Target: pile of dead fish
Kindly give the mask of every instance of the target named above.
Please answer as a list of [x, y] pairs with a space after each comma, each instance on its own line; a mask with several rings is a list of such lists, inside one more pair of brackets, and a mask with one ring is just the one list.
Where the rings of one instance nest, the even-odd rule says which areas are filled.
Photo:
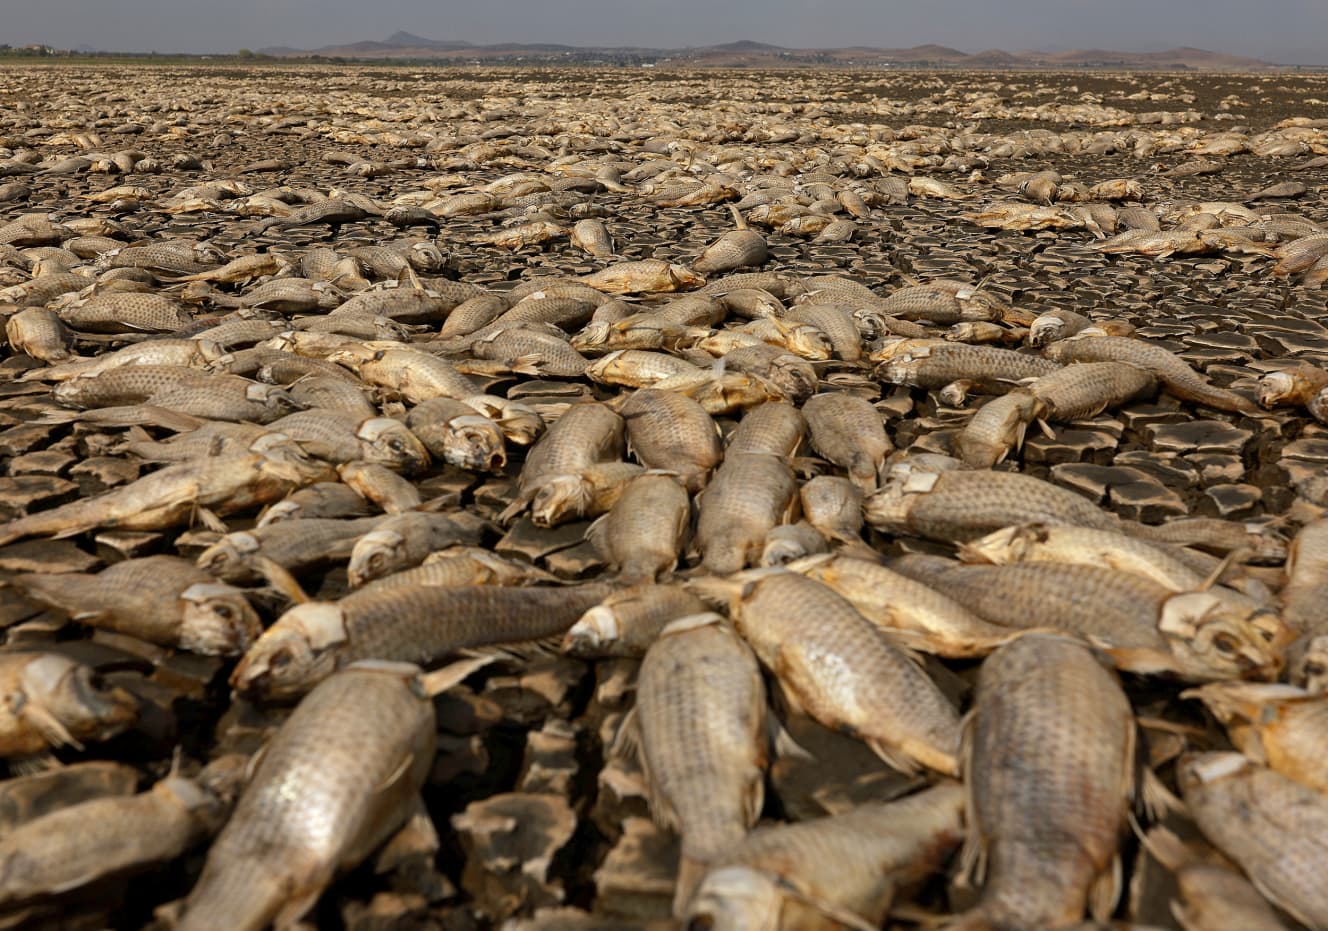
[[[780, 100], [760, 76], [405, 72], [120, 70], [112, 76], [32, 69], [0, 73], [0, 306], [8, 348], [0, 365], [0, 757], [0, 924], [61, 927], [579, 929], [682, 925], [693, 929], [1182, 927], [1328, 929], [1328, 518], [1328, 333], [1320, 321], [1328, 272], [1328, 123], [1264, 109], [1238, 124], [1242, 79], [1292, 109], [1325, 79], [1106, 76], [877, 75], [789, 74]], [[55, 73], [92, 89], [51, 95]]]

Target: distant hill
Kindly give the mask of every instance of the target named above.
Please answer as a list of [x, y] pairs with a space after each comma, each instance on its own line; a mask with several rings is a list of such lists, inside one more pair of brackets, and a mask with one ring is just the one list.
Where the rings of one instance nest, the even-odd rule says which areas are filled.
[[1116, 68], [1150, 70], [1251, 71], [1275, 69], [1280, 66], [1257, 59], [1193, 48], [1179, 48], [1158, 52], [1129, 52], [1099, 49], [1078, 49], [1049, 52], [1033, 50], [1007, 51], [993, 48], [972, 54], [935, 43], [908, 48], [859, 47], [824, 49], [794, 49], [748, 40], [684, 49], [620, 47], [581, 47], [548, 43], [503, 43], [479, 45], [459, 40], [436, 40], [399, 30], [383, 40], [365, 40], [307, 50], [278, 47], [260, 49], [259, 53], [275, 57], [302, 57], [313, 55], [344, 58], [500, 62], [504, 60], [655, 62], [672, 61], [712, 67], [775, 67], [833, 65], [874, 66], [923, 65], [981, 69], [1055, 68]]

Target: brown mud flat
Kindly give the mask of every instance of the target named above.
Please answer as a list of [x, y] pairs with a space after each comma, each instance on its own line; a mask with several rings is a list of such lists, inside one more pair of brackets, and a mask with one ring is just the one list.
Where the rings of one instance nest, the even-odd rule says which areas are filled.
[[[771, 254], [762, 268], [796, 281], [842, 275], [884, 298], [910, 284], [956, 278], [1005, 307], [1003, 346], [1017, 347], [1026, 320], [1053, 309], [1126, 324], [1218, 385], [1253, 400], [1262, 376], [1306, 363], [1328, 369], [1328, 288], [1274, 272], [1274, 249], [1328, 226], [1328, 75], [1260, 74], [594, 70], [274, 68], [0, 68], [0, 316], [44, 306], [67, 323], [62, 345], [82, 358], [145, 343], [143, 327], [123, 320], [80, 330], [73, 315], [83, 298], [138, 289], [171, 297], [193, 323], [152, 337], [191, 337], [228, 319], [268, 278], [198, 287], [178, 270], [115, 264], [116, 249], [175, 241], [203, 244], [206, 268], [260, 252], [282, 255], [292, 278], [317, 248], [355, 259], [321, 282], [333, 303], [291, 310], [258, 307], [250, 316], [294, 327], [361, 293], [460, 282], [503, 295], [536, 276], [578, 278], [623, 261], [653, 259], [686, 265], [735, 224], [729, 207], [765, 190], [807, 215], [850, 219], [836, 195], [860, 192], [867, 208], [841, 243], [756, 224]], [[418, 828], [332, 883], [305, 920], [320, 928], [667, 928], [679, 847], [671, 831], [652, 825], [641, 771], [607, 750], [633, 699], [637, 659], [576, 659], [546, 649], [505, 656], [434, 700], [440, 737], [422, 795], [436, 836]], [[1286, 540], [1322, 514], [1328, 428], [1300, 406], [1231, 414], [1162, 394], [1028, 437], [1000, 466], [1073, 490], [1124, 520], [1154, 525], [1197, 515]], [[256, 753], [290, 707], [233, 697], [228, 680], [236, 663], [70, 622], [69, 613], [0, 587], [1, 653], [45, 650], [76, 658], [140, 699], [139, 723], [104, 742], [53, 750], [61, 763], [123, 762], [144, 791], [179, 765], [187, 775], [226, 752]], [[169, 440], [175, 427], [42, 420], [69, 410], [40, 372], [43, 361], [6, 344], [0, 351], [0, 516], [6, 523], [130, 483], [158, 467], [125, 450], [132, 440]], [[433, 509], [482, 518], [484, 548], [571, 586], [613, 578], [585, 536], [588, 514], [550, 529], [497, 518], [516, 496], [526, 450], [509, 442], [505, 466], [492, 474], [436, 463], [406, 480]], [[762, 818], [798, 822], [909, 793], [929, 778], [898, 774], [853, 737], [787, 714], [794, 739], [817, 759], [773, 747]], [[130, 532], [100, 525], [60, 541], [45, 532], [0, 548], [0, 572], [85, 573], [157, 553], [194, 558], [222, 536], [203, 514]], [[36, 902], [31, 920], [72, 928], [170, 926], [154, 911], [190, 894], [209, 850], [203, 841], [166, 863]], [[846, 390], [872, 403], [897, 451], [946, 454], [985, 395], [951, 407], [933, 390], [882, 383], [865, 355], [875, 345], [862, 337], [863, 362], [815, 358], [820, 390]], [[437, 339], [450, 307], [392, 338], [466, 366], [485, 393], [528, 404], [553, 422], [573, 400], [612, 400], [630, 390], [583, 376], [556, 376]], [[1174, 792], [1180, 753], [1231, 748], [1223, 730], [1172, 679], [1127, 673], [1124, 689], [1143, 724], [1146, 761]], [[1090, 203], [1069, 194], [1115, 178], [1137, 181], [1137, 193], [1094, 214], [1066, 213], [1062, 228], [1025, 230], [979, 227], [970, 215], [992, 204], [1029, 204], [1018, 183], [1039, 170], [1060, 175], [1059, 209]], [[1243, 232], [1199, 255], [1102, 252], [1108, 218], [1139, 205], [1172, 230], [1187, 222]], [[1125, 888], [1115, 918], [1172, 929], [1173, 873], [1125, 836]], [[896, 902], [941, 915], [964, 910], [974, 895], [956, 888], [957, 855]], [[262, 225], [310, 202], [351, 195], [379, 209], [330, 227]], [[313, 598], [333, 602], [347, 595], [346, 553], [290, 569]], [[980, 662], [928, 657], [925, 669], [942, 692], [967, 711]], [[1285, 547], [1270, 558], [1234, 557], [1247, 592], [1266, 592], [1274, 608], [1284, 584]], [[858, 540], [884, 557], [955, 552], [949, 543], [867, 528]], [[68, 801], [131, 791], [124, 773], [90, 768], [52, 792]], [[291, 606], [290, 591], [258, 574], [237, 583], [268, 628]], [[578, 217], [600, 218], [616, 242], [614, 256], [594, 257], [567, 239]], [[208, 371], [263, 379], [252, 343], [237, 342]], [[418, 402], [387, 385], [365, 392], [377, 414], [402, 420]], [[490, 241], [512, 223], [551, 223], [552, 238], [510, 248]], [[380, 214], [396, 203], [434, 212], [435, 223], [399, 229]], [[0, 782], [15, 811], [0, 836], [48, 806]], [[804, 445], [794, 463], [800, 485], [813, 473], [846, 474]], [[488, 192], [488, 210], [447, 215], [450, 196]], [[676, 207], [657, 202], [668, 186], [693, 195], [706, 181], [719, 192]], [[252, 529], [258, 506], [229, 513], [215, 505], [228, 532]], [[664, 310], [677, 295], [641, 289], [630, 310]], [[87, 276], [46, 293], [24, 288], [64, 271]], [[692, 362], [715, 363], [696, 344], [660, 348]], [[1301, 182], [1297, 194], [1248, 199], [1280, 182]], [[1164, 819], [1188, 838], [1201, 836], [1184, 814]], [[744, 413], [710, 412], [727, 436]], [[11, 759], [10, 777], [51, 762]], [[680, 575], [707, 575], [685, 552]], [[233, 186], [178, 196], [182, 190], [224, 181]], [[347, 363], [341, 375], [362, 389], [361, 376]], [[557, 324], [575, 337], [587, 319]], [[715, 332], [749, 323], [732, 314]]]

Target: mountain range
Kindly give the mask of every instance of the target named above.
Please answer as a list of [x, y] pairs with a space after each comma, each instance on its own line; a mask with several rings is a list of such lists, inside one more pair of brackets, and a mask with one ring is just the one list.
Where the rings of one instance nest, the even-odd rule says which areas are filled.
[[499, 63], [506, 61], [576, 62], [683, 63], [696, 66], [761, 68], [766, 67], [927, 65], [973, 69], [1068, 68], [1115, 68], [1149, 70], [1252, 71], [1283, 67], [1263, 60], [1186, 47], [1154, 52], [1131, 52], [1097, 49], [1077, 49], [1054, 51], [992, 49], [972, 54], [933, 43], [909, 48], [854, 47], [819, 49], [795, 49], [746, 40], [703, 47], [672, 49], [636, 47], [580, 47], [560, 44], [502, 43], [480, 45], [458, 40], [437, 40], [399, 31], [382, 40], [366, 40], [312, 49], [273, 47], [257, 50], [260, 54], [288, 58], [315, 56], [360, 59]]

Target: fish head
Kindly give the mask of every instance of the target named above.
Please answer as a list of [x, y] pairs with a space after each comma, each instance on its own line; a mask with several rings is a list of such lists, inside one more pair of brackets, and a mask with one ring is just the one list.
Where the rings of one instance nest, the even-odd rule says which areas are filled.
[[593, 485], [577, 473], [552, 476], [542, 481], [531, 502], [531, 520], [537, 527], [550, 528], [566, 519], [584, 516], [591, 504], [594, 491]]
[[708, 870], [686, 907], [684, 928], [688, 931], [776, 931], [780, 928], [784, 898], [774, 877], [747, 866], [735, 865]]
[[1281, 668], [1291, 634], [1276, 614], [1240, 593], [1211, 589], [1207, 591], [1179, 593], [1168, 598], [1162, 608], [1158, 627], [1185, 674], [1205, 679], [1244, 678], [1271, 679]]
[[379, 529], [366, 534], [357, 541], [353, 549], [348, 568], [348, 580], [351, 588], [357, 588], [372, 580], [382, 577], [402, 564], [405, 539], [400, 533], [389, 529]]
[[246, 390], [246, 396], [247, 400], [260, 404], [266, 412], [266, 416], [274, 420], [299, 410], [303, 410], [304, 406], [292, 395], [284, 389], [266, 384], [256, 383], [249, 386]]
[[804, 359], [815, 361], [824, 361], [829, 359], [833, 351], [833, 345], [823, 331], [812, 325], [799, 325], [789, 329], [785, 336], [786, 345], [789, 350]]
[[271, 505], [265, 509], [257, 522], [256, 527], [261, 528], [281, 521], [297, 519], [302, 516], [303, 506], [300, 502], [287, 499]]
[[197, 567], [219, 578], [244, 577], [249, 574], [251, 558], [260, 552], [261, 546], [259, 539], [249, 532], [235, 532], [225, 536], [203, 551], [196, 560]]
[[72, 743], [74, 737], [92, 737], [99, 740], [107, 739], [123, 731], [137, 720], [140, 702], [124, 689], [109, 685], [90, 667], [59, 654], [40, 654], [26, 664], [21, 675], [22, 704], [18, 712], [30, 720], [51, 744]]
[[1295, 376], [1291, 372], [1277, 371], [1268, 373], [1261, 377], [1258, 383], [1258, 398], [1260, 405], [1267, 409], [1272, 409], [1285, 400], [1292, 397], [1297, 388]]
[[701, 287], [707, 282], [704, 276], [680, 264], [672, 263], [667, 266], [667, 275], [676, 290], [688, 290]]
[[406, 425], [390, 418], [379, 417], [367, 420], [360, 425], [356, 435], [363, 445], [365, 461], [378, 463], [407, 475], [420, 473], [428, 467], [430, 460], [428, 452], [424, 445]]
[[501, 472], [506, 464], [505, 443], [503, 433], [499, 426], [488, 418], [477, 414], [473, 416], [464, 415], [453, 418], [448, 424], [448, 430], [443, 439], [445, 462], [460, 468], [475, 471]]
[[562, 652], [571, 656], [584, 658], [601, 656], [608, 645], [612, 644], [619, 640], [621, 633], [620, 621], [612, 606], [601, 604], [590, 609], [566, 632], [560, 646]]
[[292, 607], [249, 648], [233, 672], [230, 682], [236, 692], [246, 697], [262, 700], [288, 700], [300, 697], [337, 669], [340, 648], [349, 641], [345, 611], [337, 603], [310, 601]]
[[240, 589], [224, 583], [201, 583], [192, 586], [181, 593], [182, 613], [180, 644], [182, 648], [201, 655], [234, 656], [244, 653], [262, 632], [262, 623], [254, 609]]
[[1054, 315], [1044, 314], [1037, 317], [1030, 326], [1028, 339], [1031, 346], [1038, 347], [1043, 347], [1062, 338], [1067, 326], [1064, 320]]
[[1289, 664], [1291, 681], [1301, 686], [1310, 693], [1319, 694], [1328, 692], [1328, 635], [1302, 637], [1291, 649]]
[[413, 245], [407, 254], [407, 261], [418, 273], [431, 274], [440, 270], [445, 266], [447, 259], [441, 250], [434, 244], [421, 242]]

